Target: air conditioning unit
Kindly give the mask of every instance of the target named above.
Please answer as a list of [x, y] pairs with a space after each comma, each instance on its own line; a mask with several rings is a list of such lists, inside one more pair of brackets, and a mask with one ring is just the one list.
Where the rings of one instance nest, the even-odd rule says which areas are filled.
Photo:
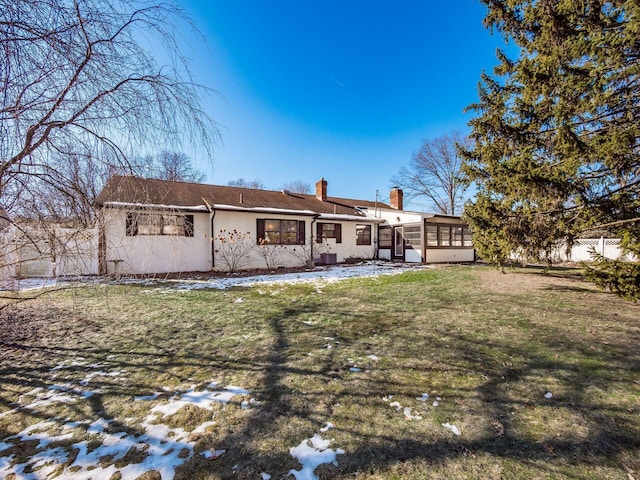
[[322, 265], [333, 265], [337, 264], [337, 254], [335, 253], [323, 253], [321, 254], [320, 255], [320, 260], [319, 264]]

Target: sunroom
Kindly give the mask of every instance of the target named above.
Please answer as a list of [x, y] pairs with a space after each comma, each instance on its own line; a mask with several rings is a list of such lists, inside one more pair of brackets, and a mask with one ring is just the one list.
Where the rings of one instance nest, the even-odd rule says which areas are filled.
[[[413, 263], [459, 263], [472, 262], [476, 259], [471, 237], [471, 232], [467, 226], [459, 217], [443, 215], [414, 213], [404, 212], [404, 219], [398, 216], [386, 224], [379, 226], [378, 237], [378, 256], [383, 259]], [[392, 223], [393, 220], [405, 220], [398, 223]]]

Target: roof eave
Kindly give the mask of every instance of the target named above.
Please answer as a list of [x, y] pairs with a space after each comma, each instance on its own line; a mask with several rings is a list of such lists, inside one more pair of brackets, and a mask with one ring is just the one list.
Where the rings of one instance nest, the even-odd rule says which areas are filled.
[[106, 201], [99, 204], [101, 206], [105, 208], [129, 208], [139, 210], [165, 210], [184, 211], [205, 212], [209, 212], [207, 205], [194, 205], [188, 206], [178, 205], [156, 204], [129, 202]]

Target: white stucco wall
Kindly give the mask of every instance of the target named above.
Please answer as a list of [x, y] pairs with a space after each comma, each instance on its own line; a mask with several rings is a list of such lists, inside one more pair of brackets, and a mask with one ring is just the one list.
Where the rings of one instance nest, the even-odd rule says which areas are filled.
[[[377, 237], [377, 225], [372, 225], [371, 229], [372, 245], [356, 245], [356, 228], [357, 222], [336, 222], [342, 224], [342, 242], [338, 244], [335, 239], [331, 238], [327, 239], [326, 243], [329, 247], [329, 253], [336, 253], [338, 262], [344, 262], [347, 257], [369, 259], [374, 258], [375, 254], [375, 247], [374, 242]], [[323, 223], [332, 223], [328, 222], [323, 221]]]
[[384, 209], [378, 211], [378, 218], [386, 220], [389, 225], [401, 225], [411, 223], [422, 223], [422, 214], [413, 212], [400, 211], [396, 210], [388, 210]]
[[[126, 236], [126, 211], [119, 209], [104, 209], [102, 212], [105, 232], [107, 269], [109, 273], [115, 273], [115, 265], [114, 260], [118, 260], [118, 273], [129, 274], [145, 274], [196, 271], [208, 271], [211, 267], [211, 260], [209, 214], [205, 213], [194, 212], [194, 237], [189, 237], [166, 235], [144, 235]], [[150, 210], [144, 213], [155, 213]]]
[[[247, 244], [252, 251], [241, 263], [237, 269], [262, 269], [267, 268], [267, 264], [263, 256], [259, 253], [257, 243], [257, 219], [271, 219], [305, 221], [305, 236], [309, 237], [311, 220], [310, 216], [284, 215], [273, 213], [252, 213], [232, 211], [217, 210], [213, 221], [214, 243], [216, 249], [214, 270], [225, 271], [229, 269], [224, 259], [224, 255], [220, 250], [224, 248], [220, 241], [220, 237], [227, 238], [223, 232], [237, 231]], [[276, 252], [272, 259], [276, 264], [271, 268], [303, 266], [303, 260], [297, 257], [305, 257], [304, 246], [292, 245], [272, 245], [263, 247]], [[310, 248], [307, 241], [306, 248]]]
[[[193, 271], [209, 271], [212, 267], [210, 214], [203, 212], [188, 212], [194, 216], [194, 237], [160, 235], [144, 235], [126, 236], [126, 209], [106, 209], [102, 211], [105, 228], [106, 242], [106, 256], [108, 273], [115, 273], [115, 259], [119, 274], [146, 274]], [[249, 252], [236, 269], [267, 269], [267, 264], [257, 245], [257, 219], [272, 219], [305, 221], [305, 245], [277, 245], [263, 247], [278, 252], [270, 268], [304, 266], [304, 258], [309, 258], [310, 243], [316, 236], [316, 226], [309, 215], [286, 215], [268, 212], [242, 212], [217, 209], [213, 218], [214, 256], [213, 270], [225, 271], [229, 269], [228, 264], [224, 259], [222, 250], [228, 248], [220, 242], [220, 233], [237, 231]], [[326, 223], [340, 223], [342, 227], [342, 242], [337, 244], [335, 239], [327, 239], [322, 247], [314, 246], [314, 258], [320, 253], [335, 253], [337, 262], [343, 262], [347, 257], [373, 258], [375, 254], [376, 225], [372, 223], [372, 245], [356, 246], [356, 224], [368, 222], [322, 220]], [[149, 210], [144, 213], [162, 213]], [[226, 233], [222, 233], [222, 237], [227, 238]]]
[[[356, 221], [322, 220], [312, 224], [312, 218], [308, 216], [287, 215], [260, 212], [256, 213], [218, 210], [215, 215], [214, 222], [214, 235], [216, 250], [222, 248], [217, 237], [222, 230], [231, 231], [235, 230], [247, 236], [250, 243], [257, 247], [257, 219], [266, 219], [294, 220], [305, 222], [305, 246], [293, 245], [266, 246], [263, 248], [277, 250], [277, 267], [298, 267], [304, 265], [304, 259], [310, 250], [310, 244], [316, 237], [316, 223], [340, 223], [342, 227], [342, 243], [336, 243], [335, 239], [326, 239], [322, 246], [314, 245], [314, 258], [320, 253], [335, 253], [337, 262], [344, 262], [347, 257], [374, 258], [375, 248], [374, 240], [377, 235], [376, 225], [372, 223], [372, 244], [367, 246], [356, 245]], [[257, 248], [246, 258], [240, 269], [254, 269], [267, 268], [266, 261]], [[214, 270], [226, 270], [226, 264], [219, 252], [216, 257]]]

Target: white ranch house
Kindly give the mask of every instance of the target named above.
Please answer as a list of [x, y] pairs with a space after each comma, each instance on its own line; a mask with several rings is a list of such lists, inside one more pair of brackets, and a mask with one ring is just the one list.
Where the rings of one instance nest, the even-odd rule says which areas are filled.
[[230, 250], [229, 235], [234, 235], [233, 246], [250, 247], [238, 268], [253, 269], [267, 268], [264, 252], [272, 252], [270, 268], [300, 266], [302, 253], [322, 263], [343, 262], [350, 258], [376, 258], [415, 263], [474, 262], [474, 252], [469, 231], [459, 217], [404, 211], [402, 191], [396, 188], [391, 191], [390, 205], [377, 202], [331, 197], [327, 196], [327, 181], [322, 179], [316, 183], [316, 195], [233, 187], [144, 179], [131, 176], [113, 176], [96, 200], [100, 208], [98, 254], [100, 274], [151, 274], [194, 271], [229, 270], [224, 254]]

